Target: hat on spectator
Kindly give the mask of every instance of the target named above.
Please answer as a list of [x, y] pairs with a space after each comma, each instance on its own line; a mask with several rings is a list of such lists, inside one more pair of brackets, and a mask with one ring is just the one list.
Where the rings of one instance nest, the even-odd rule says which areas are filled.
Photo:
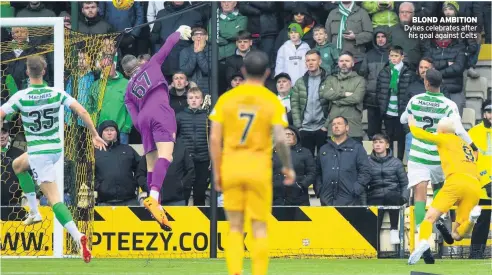
[[240, 71], [236, 71], [236, 72], [232, 74], [230, 79], [228, 80], [231, 81], [236, 77], [242, 77], [240, 78], [244, 79], [244, 77]]
[[459, 10], [459, 5], [457, 1], [445, 1], [442, 7], [443, 11], [446, 8], [451, 8], [455, 10], [455, 12], [456, 14]]
[[289, 32], [295, 32], [300, 34], [300, 38], [302, 38], [304, 36], [304, 32], [300, 24], [296, 23], [291, 23], [288, 28]]
[[275, 77], [274, 79], [277, 83], [278, 79], [283, 78], [287, 78], [290, 82], [291, 80], [291, 76], [290, 78], [289, 74], [283, 72], [281, 73], [276, 76]]
[[482, 113], [484, 113], [486, 111], [492, 111], [492, 104], [490, 99], [486, 100], [482, 105]]

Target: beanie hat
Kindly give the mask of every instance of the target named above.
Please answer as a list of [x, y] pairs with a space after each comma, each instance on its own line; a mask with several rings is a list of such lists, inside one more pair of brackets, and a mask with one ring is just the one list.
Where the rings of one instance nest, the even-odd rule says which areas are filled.
[[291, 23], [288, 28], [288, 32], [295, 32], [300, 34], [300, 35], [301, 40], [304, 35], [304, 32], [300, 24], [296, 23]]
[[454, 9], [456, 13], [459, 11], [459, 5], [457, 1], [445, 1], [443, 5], [443, 10], [448, 7]]

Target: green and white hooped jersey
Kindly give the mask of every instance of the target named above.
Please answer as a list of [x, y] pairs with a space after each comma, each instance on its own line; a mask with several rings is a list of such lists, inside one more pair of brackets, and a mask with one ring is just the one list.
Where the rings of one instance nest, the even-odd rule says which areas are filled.
[[27, 153], [31, 155], [61, 153], [63, 148], [59, 135], [59, 112], [61, 105], [69, 107], [75, 100], [64, 91], [43, 85], [31, 85], [26, 89], [19, 91], [0, 107], [7, 115], [16, 112], [20, 112], [27, 142]]
[[[461, 118], [456, 104], [441, 93], [433, 93], [428, 92], [411, 97], [406, 109], [405, 118], [401, 118], [403, 124], [409, 114], [413, 115], [416, 121], [416, 126], [425, 130], [428, 132], [435, 133], [439, 122], [443, 117], [449, 117], [453, 119], [456, 125], [461, 125]], [[412, 141], [408, 161], [426, 165], [441, 165], [440, 157], [435, 144], [414, 137]]]

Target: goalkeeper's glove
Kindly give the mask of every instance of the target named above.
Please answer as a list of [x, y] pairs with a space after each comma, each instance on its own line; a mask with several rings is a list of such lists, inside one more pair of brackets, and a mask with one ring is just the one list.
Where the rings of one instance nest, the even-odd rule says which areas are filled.
[[175, 31], [180, 33], [180, 39], [183, 40], [189, 40], [191, 37], [191, 29], [190, 27], [185, 25], [181, 25], [177, 30], [178, 31]]

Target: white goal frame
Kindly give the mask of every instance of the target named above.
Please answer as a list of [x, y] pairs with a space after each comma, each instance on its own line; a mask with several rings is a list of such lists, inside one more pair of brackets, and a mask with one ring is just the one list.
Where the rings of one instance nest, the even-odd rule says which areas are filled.
[[[62, 17], [48, 18], [49, 17], [39, 18], [23, 18], [18, 17], [14, 18], [0, 18], [0, 27], [53, 27], [54, 42], [54, 87], [58, 89], [64, 90], [64, 22]], [[1, 256], [1, 258], [63, 258], [64, 228], [54, 217], [53, 240], [53, 256]], [[61, 202], [64, 203], [64, 152], [62, 152], [61, 157], [55, 166], [56, 170], [56, 182], [61, 198]], [[59, 133], [62, 144], [64, 144], [64, 108], [60, 108], [59, 117], [60, 129]]]

